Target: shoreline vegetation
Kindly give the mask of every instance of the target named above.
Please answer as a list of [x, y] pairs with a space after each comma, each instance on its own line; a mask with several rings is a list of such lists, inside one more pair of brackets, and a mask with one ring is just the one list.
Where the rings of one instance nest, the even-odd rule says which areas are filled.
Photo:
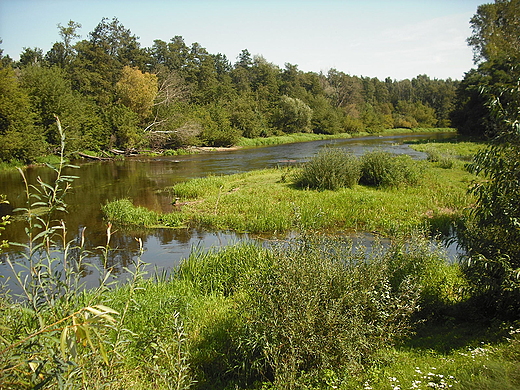
[[[0, 319], [3, 328], [0, 379], [11, 388], [28, 388], [47, 383], [77, 384], [89, 388], [114, 388], [203, 389], [210, 387], [217, 390], [334, 389], [514, 389], [519, 383], [520, 330], [508, 323], [490, 323], [475, 309], [471, 290], [458, 262], [451, 262], [440, 244], [431, 241], [431, 235], [449, 234], [474, 201], [466, 189], [476, 178], [465, 166], [484, 145], [477, 142], [415, 142], [409, 146], [428, 155], [423, 162], [378, 151], [355, 160], [331, 146], [305, 164], [194, 179], [163, 189], [175, 199], [172, 213], [158, 214], [123, 199], [103, 205], [107, 218], [107, 246], [97, 248], [107, 265], [111, 256], [110, 233], [120, 224], [179, 228], [193, 223], [206, 228], [275, 233], [293, 231], [297, 234], [290, 240], [268, 240], [269, 244], [238, 243], [205, 251], [196, 248], [171, 274], [149, 273], [139, 258], [127, 267], [131, 278], [122, 284], [112, 284], [110, 267], [99, 268], [100, 286], [81, 291], [81, 274], [74, 269], [89, 270], [89, 250], [66, 239], [66, 226], [61, 239], [48, 215], [33, 216], [29, 211], [48, 196], [51, 209], [65, 208], [64, 195], [74, 177], [60, 176], [66, 160], [61, 155], [55, 186], [27, 187], [28, 198], [37, 200], [28, 208], [30, 242], [46, 241], [38, 261], [16, 276], [30, 307], [0, 299], [0, 309], [9, 315]], [[320, 188], [308, 175], [302, 188], [302, 172], [308, 171], [319, 179], [325, 170], [341, 166], [341, 157], [360, 169], [343, 171], [356, 177], [334, 190]], [[337, 234], [337, 230], [371, 231], [392, 238], [389, 244], [374, 243], [369, 249]], [[29, 376], [11, 368], [25, 365], [19, 354], [30, 356], [29, 366], [35, 374]], [[27, 343], [19, 340], [18, 326], [24, 324]], [[55, 254], [67, 247], [61, 267]], [[38, 223], [47, 230], [31, 236]], [[373, 167], [385, 167], [381, 178]], [[52, 362], [43, 358], [54, 354], [57, 358]]]
[[[66, 226], [60, 239], [47, 216], [28, 216], [47, 228], [30, 242], [44, 238], [43, 254], [26, 275], [21, 271], [17, 280], [27, 293], [29, 308], [0, 299], [0, 309], [10, 315], [0, 318], [0, 326], [4, 328], [0, 370], [0, 379], [10, 388], [28, 388], [47, 383], [74, 384], [89, 388], [177, 389], [254, 390], [302, 389], [382, 390], [393, 389], [514, 389], [519, 383], [520, 329], [505, 323], [490, 323], [475, 310], [468, 284], [459, 263], [450, 261], [440, 244], [431, 243], [430, 234], [448, 234], [473, 201], [466, 188], [477, 178], [464, 168], [483, 144], [448, 140], [441, 142], [415, 142], [410, 147], [428, 154], [424, 162], [375, 152], [371, 159], [359, 159], [359, 179], [335, 190], [312, 188], [312, 179], [302, 188], [300, 179], [306, 164], [189, 180], [164, 189], [175, 201], [173, 213], [159, 214], [134, 205], [127, 198], [104, 205], [107, 216], [107, 246], [97, 248], [107, 265], [111, 258], [110, 234], [120, 224], [140, 224], [147, 227], [181, 227], [194, 223], [208, 228], [277, 233], [292, 230], [297, 234], [290, 240], [268, 240], [264, 245], [242, 242], [206, 251], [196, 248], [171, 274], [150, 272], [139, 258], [127, 266], [131, 278], [121, 285], [110, 284], [110, 267], [100, 268], [100, 286], [82, 292], [77, 268], [89, 272], [88, 251], [81, 243], [66, 242]], [[394, 177], [410, 171], [413, 179], [376, 185], [363, 182], [367, 162], [388, 164]], [[370, 249], [334, 234], [339, 229], [367, 230], [392, 237], [389, 244], [382, 245], [376, 240]], [[41, 182], [42, 189], [52, 188], [50, 207], [65, 207], [62, 196], [73, 177], [62, 177], [53, 187]], [[33, 375], [10, 369], [27, 363], [19, 359], [20, 353], [28, 356]], [[46, 273], [46, 269], [61, 269], [55, 254], [64, 246], [63, 272]], [[17, 323], [26, 327], [27, 343], [20, 342]], [[324, 158], [338, 158], [331, 146]], [[55, 353], [55, 361], [43, 359]], [[31, 324], [32, 317], [42, 325]]]
[[[456, 133], [456, 129], [452, 128], [395, 128], [377, 132], [366, 132], [334, 134], [335, 135], [308, 133], [298, 133], [276, 136], [252, 138], [241, 138], [235, 145], [226, 147], [190, 146], [177, 149], [158, 149], [154, 150], [148, 149], [139, 150], [135, 149], [123, 150], [119, 150], [113, 149], [109, 151], [99, 152], [89, 150], [85, 150], [70, 153], [69, 159], [73, 160], [77, 162], [80, 160], [92, 160], [105, 161], [133, 156], [171, 156], [232, 150], [241, 148], [270, 146], [293, 143], [314, 141], [321, 140], [346, 139], [370, 136], [388, 136], [400, 134], [429, 133]], [[54, 155], [36, 157], [36, 162], [27, 166], [43, 165], [48, 163], [53, 164], [57, 163], [58, 157]], [[11, 162], [0, 162], [0, 170], [13, 169], [26, 166], [25, 164], [19, 161], [14, 160]]]
[[[519, 1], [499, 0], [479, 6], [470, 21], [472, 34], [467, 41], [473, 51], [475, 68], [465, 73], [463, 80], [438, 80], [422, 74], [408, 81], [354, 76], [332, 68], [326, 74], [300, 71], [297, 65], [286, 63], [283, 69], [244, 49], [233, 64], [223, 54], [211, 54], [198, 43], [187, 45], [181, 35], [142, 48], [136, 36], [116, 19], [103, 18], [86, 39], [79, 39], [80, 23], [57, 24], [61, 39], [47, 52], [27, 47], [16, 62], [0, 50], [0, 169], [36, 162], [46, 164], [55, 178], [28, 183], [24, 169], [18, 168], [25, 185], [26, 204], [12, 213], [24, 218], [25, 243], [0, 242], [0, 247], [19, 246], [19, 253], [1, 253], [10, 280], [0, 280], [0, 388], [8, 390], [34, 389], [233, 390], [512, 390], [520, 388], [520, 133]], [[107, 243], [93, 248], [86, 229], [70, 232], [59, 214], [68, 211], [66, 197], [77, 177], [63, 174], [75, 151], [95, 159], [121, 159], [136, 152], [169, 154], [217, 151], [222, 147], [249, 147], [367, 135], [373, 136], [420, 131], [447, 131], [433, 126], [458, 128], [452, 140], [409, 143], [412, 148], [428, 154], [424, 162], [375, 150], [358, 157], [332, 147], [323, 148], [306, 163], [238, 174], [193, 179], [162, 190], [172, 198], [172, 209], [158, 214], [122, 198], [104, 205]], [[191, 226], [284, 236], [281, 240], [246, 241], [208, 250], [197, 247], [171, 271], [151, 270], [141, 259], [147, 244], [137, 237], [138, 256], [130, 256], [128, 242], [111, 240], [116, 229], [144, 227], [180, 228]], [[452, 262], [437, 237], [456, 239], [465, 253]], [[365, 245], [338, 233], [351, 230], [377, 233], [375, 242]], [[99, 276], [99, 284], [86, 289], [86, 274]], [[0, 219], [0, 232], [10, 224], [9, 215]], [[116, 276], [118, 266], [126, 270], [125, 278]], [[489, 142], [466, 142], [460, 135]], [[0, 194], [0, 204], [10, 201]]]
[[475, 177], [463, 168], [480, 147], [480, 144], [467, 142], [453, 143], [443, 142], [439, 143], [418, 143], [410, 146], [427, 153], [430, 161], [416, 161], [400, 158], [405, 166], [412, 167], [417, 180], [413, 185], [378, 186], [357, 184], [352, 188], [341, 188], [337, 190], [315, 190], [297, 187], [294, 182], [303, 168], [299, 166], [286, 166], [226, 176], [212, 176], [194, 179], [163, 189], [172, 197], [172, 211], [161, 213], [133, 205], [130, 199], [115, 200], [102, 207], [108, 221], [117, 224], [138, 226], [148, 228], [184, 228], [188, 226], [198, 226], [213, 230], [230, 230], [253, 233], [286, 233], [292, 230], [363, 231], [392, 236], [398, 232], [424, 229], [435, 234], [448, 234], [463, 212], [473, 201], [466, 190]]

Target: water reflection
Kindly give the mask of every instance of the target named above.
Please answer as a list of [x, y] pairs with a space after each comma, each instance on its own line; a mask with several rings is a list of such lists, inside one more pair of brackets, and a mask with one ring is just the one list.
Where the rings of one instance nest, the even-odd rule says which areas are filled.
[[[423, 153], [413, 151], [405, 142], [421, 139], [434, 140], [453, 137], [453, 134], [430, 133], [384, 137], [374, 136], [340, 140], [328, 140], [184, 156], [144, 158], [131, 158], [121, 161], [81, 163], [81, 169], [66, 169], [65, 174], [80, 176], [73, 182], [73, 191], [67, 195], [68, 213], [60, 216], [66, 222], [69, 239], [78, 239], [81, 231], [85, 228], [86, 247], [95, 253], [88, 259], [100, 266], [104, 265], [95, 249], [106, 244], [106, 226], [101, 213], [101, 205], [116, 199], [129, 198], [136, 204], [158, 211], [171, 212], [171, 198], [159, 190], [191, 178], [238, 173], [256, 169], [268, 168], [289, 162], [304, 162], [324, 147], [331, 145], [344, 148], [357, 155], [363, 155], [366, 151], [378, 148], [398, 154], [407, 154], [417, 159], [426, 158]], [[155, 266], [158, 270], [169, 269], [177, 265], [182, 258], [188, 256], [193, 246], [205, 248], [225, 245], [252, 237], [226, 232], [210, 232], [191, 229], [120, 230], [111, 237], [111, 247], [117, 249], [108, 257], [106, 266], [112, 267], [115, 273], [121, 274], [125, 268], [134, 262], [139, 252], [139, 244], [135, 238], [141, 239], [145, 249], [142, 260]], [[18, 171], [0, 172], [0, 193], [7, 195], [10, 205], [0, 205], [0, 215], [10, 214], [14, 208], [27, 206], [23, 181]], [[13, 242], [27, 243], [24, 221], [12, 222], [1, 237]], [[49, 169], [31, 166], [24, 171], [29, 183], [36, 183], [37, 176], [46, 182], [52, 182], [55, 174]], [[0, 275], [10, 274], [3, 260], [0, 256]], [[89, 271], [88, 284], [98, 279], [94, 271]]]

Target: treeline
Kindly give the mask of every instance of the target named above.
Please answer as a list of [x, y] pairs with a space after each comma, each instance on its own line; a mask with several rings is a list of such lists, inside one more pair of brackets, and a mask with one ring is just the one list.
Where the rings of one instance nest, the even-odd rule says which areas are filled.
[[66, 26], [58, 25], [61, 41], [55, 43], [47, 53], [38, 48], [24, 48], [17, 63], [0, 53], [0, 155], [2, 160], [32, 161], [38, 155], [52, 153], [59, 143], [54, 115], [59, 116], [67, 132], [69, 151], [144, 148], [176, 148], [188, 145], [227, 146], [236, 143], [240, 137], [265, 137], [287, 133], [308, 132], [327, 134], [369, 132], [396, 127], [448, 127], [458, 84], [455, 80], [439, 80], [423, 75], [401, 81], [353, 76], [331, 68], [327, 74], [301, 71], [297, 65], [288, 64], [282, 69], [260, 56], [253, 56], [244, 49], [233, 65], [223, 54], [211, 54], [196, 42], [189, 47], [179, 35], [166, 42], [157, 39], [150, 48], [141, 48], [137, 38], [115, 18], [111, 20], [104, 18], [86, 39], [77, 41], [80, 24], [70, 21]]

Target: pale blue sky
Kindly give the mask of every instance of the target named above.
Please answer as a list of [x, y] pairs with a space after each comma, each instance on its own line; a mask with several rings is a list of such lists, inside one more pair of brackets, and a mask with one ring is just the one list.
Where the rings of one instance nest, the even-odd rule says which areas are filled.
[[223, 53], [233, 64], [242, 49], [248, 49], [252, 55], [262, 55], [266, 60], [283, 68], [285, 63], [297, 64], [302, 71], [327, 72], [331, 67], [353, 75], [395, 79], [399, 80], [425, 74], [433, 78], [449, 78], [460, 79], [473, 65], [471, 49], [466, 45], [466, 39], [470, 34], [469, 20], [476, 12], [478, 5], [492, 1], [461, 0], [269, 0], [92, 0], [0, 0], [0, 37], [3, 41], [0, 47], [14, 59], [18, 59], [23, 47], [38, 47], [46, 51], [59, 39], [57, 24], [65, 25], [70, 19], [83, 24], [80, 33], [84, 39], [104, 17], [117, 17], [122, 24], [139, 38], [142, 47], [150, 47], [155, 39], [167, 41], [177, 35], [182, 36], [188, 45], [197, 42], [213, 54]]

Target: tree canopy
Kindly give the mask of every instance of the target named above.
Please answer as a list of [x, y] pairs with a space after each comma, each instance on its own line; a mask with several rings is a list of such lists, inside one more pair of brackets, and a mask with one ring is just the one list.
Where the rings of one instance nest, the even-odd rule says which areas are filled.
[[[38, 153], [50, 152], [58, 145], [52, 117], [59, 114], [65, 127], [69, 129], [69, 152], [84, 150], [102, 150], [111, 148], [156, 147], [176, 147], [189, 144], [213, 146], [233, 144], [241, 137], [256, 137], [298, 132], [330, 134], [365, 131], [372, 132], [391, 127], [448, 127], [458, 81], [430, 79], [426, 74], [410, 80], [387, 80], [349, 75], [332, 68], [327, 74], [301, 71], [296, 64], [287, 63], [283, 69], [271, 63], [261, 56], [252, 56], [246, 48], [239, 53], [234, 63], [220, 53], [211, 54], [198, 42], [188, 45], [181, 36], [175, 36], [169, 41], [155, 40], [151, 47], [143, 48], [135, 35], [115, 18], [104, 18], [83, 40], [78, 32], [82, 25], [74, 21], [58, 25], [59, 40], [46, 54], [39, 48], [25, 48], [17, 62], [0, 55], [1, 70], [10, 74], [9, 83], [17, 86], [4, 92], [4, 101], [16, 90], [25, 100], [16, 113], [2, 107], [1, 118], [25, 118], [35, 138], [30, 141], [41, 146], [23, 153], [5, 152], [0, 157], [3, 161], [20, 157], [25, 163], [33, 160]], [[16, 133], [16, 120], [2, 119], [2, 136]]]

